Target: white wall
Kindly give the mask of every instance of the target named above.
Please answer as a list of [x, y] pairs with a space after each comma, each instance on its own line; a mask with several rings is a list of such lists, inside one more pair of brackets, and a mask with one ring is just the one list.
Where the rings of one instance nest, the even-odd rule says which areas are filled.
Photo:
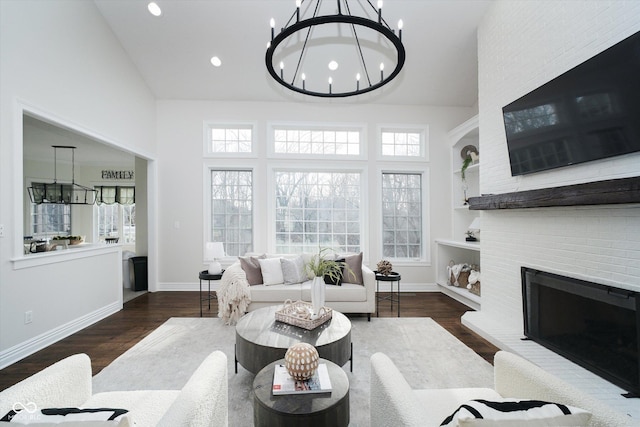
[[[433, 238], [447, 236], [451, 227], [451, 219], [446, 207], [451, 206], [450, 189], [449, 143], [447, 132], [473, 115], [472, 108], [450, 108], [362, 105], [343, 105], [339, 103], [272, 103], [173, 101], [159, 101], [158, 106], [158, 151], [160, 175], [158, 200], [159, 258], [159, 289], [193, 289], [197, 282], [197, 272], [204, 268], [203, 245], [205, 232], [203, 174], [204, 121], [251, 122], [256, 124], [259, 162], [255, 179], [256, 191], [254, 203], [256, 220], [255, 251], [272, 251], [266, 228], [259, 225], [267, 215], [267, 164], [265, 160], [267, 127], [268, 122], [339, 123], [365, 123], [369, 142], [368, 159], [365, 163], [371, 188], [368, 195], [369, 229], [362, 231], [367, 243], [363, 250], [366, 260], [372, 268], [382, 257], [379, 245], [380, 233], [380, 209], [376, 202], [376, 155], [375, 146], [377, 126], [381, 124], [427, 124], [429, 128], [430, 187], [429, 210], [431, 241], [431, 265], [415, 267], [394, 264], [394, 270], [402, 272], [402, 285], [435, 283]], [[220, 165], [229, 165], [229, 160], [220, 160]]]
[[[555, 1], [498, 1], [493, 5], [479, 29], [479, 95], [481, 174], [481, 193], [501, 193], [638, 175], [640, 162], [639, 153], [518, 177], [511, 177], [501, 110], [503, 106], [640, 30], [640, 1]], [[482, 312], [475, 319], [490, 318], [503, 327], [523, 333], [520, 266], [529, 266], [582, 279], [640, 291], [640, 233], [640, 207], [632, 205], [620, 206], [527, 209], [482, 212], [481, 264], [482, 268]], [[473, 323], [474, 316], [465, 316]]]
[[[115, 252], [102, 253], [78, 259], [69, 259], [56, 264], [34, 265], [23, 264], [25, 268], [15, 269], [22, 245], [22, 112], [26, 110], [112, 144], [149, 157], [155, 154], [155, 106], [153, 97], [92, 2], [55, 0], [45, 1], [0, 1], [0, 187], [0, 223], [5, 227], [5, 237], [0, 239], [0, 367], [121, 308], [121, 262]], [[24, 324], [24, 311], [33, 311], [33, 323]]]

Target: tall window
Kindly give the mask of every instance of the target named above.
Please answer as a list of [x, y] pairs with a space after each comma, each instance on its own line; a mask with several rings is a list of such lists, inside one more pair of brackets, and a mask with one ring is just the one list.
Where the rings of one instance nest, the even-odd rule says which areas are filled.
[[31, 233], [34, 237], [39, 236], [71, 235], [71, 206], [63, 204], [35, 204], [31, 203]]
[[276, 252], [285, 253], [316, 252], [319, 247], [327, 247], [339, 251], [360, 252], [361, 228], [360, 204], [362, 191], [360, 173], [344, 172], [275, 171], [276, 221]]
[[422, 255], [422, 175], [417, 173], [382, 173], [382, 179], [383, 257], [409, 259], [420, 259]]
[[109, 237], [119, 237], [119, 243], [128, 244], [135, 244], [136, 239], [135, 228], [135, 204], [121, 205], [122, 204], [104, 204], [96, 205], [96, 221], [99, 241]]
[[253, 250], [253, 204], [252, 171], [248, 170], [211, 170], [211, 240], [224, 243], [226, 254], [230, 256], [239, 256]]

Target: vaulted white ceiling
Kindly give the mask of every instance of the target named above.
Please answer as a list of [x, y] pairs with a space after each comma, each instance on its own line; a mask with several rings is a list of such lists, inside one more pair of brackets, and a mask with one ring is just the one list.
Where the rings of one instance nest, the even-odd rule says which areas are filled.
[[[159, 17], [154, 17], [147, 10], [148, 0], [95, 0], [96, 5], [149, 86], [157, 99], [331, 102], [369, 102], [404, 105], [473, 106], [477, 101], [477, 27], [491, 0], [385, 0], [383, 7], [384, 17], [392, 27], [400, 19], [404, 21], [403, 40], [406, 51], [406, 65], [397, 79], [375, 93], [346, 99], [329, 101], [293, 93], [276, 84], [267, 73], [264, 61], [266, 45], [270, 38], [269, 20], [273, 17], [280, 26], [290, 18], [295, 9], [295, 0], [155, 0], [164, 13]], [[222, 67], [216, 68], [211, 65], [210, 58], [215, 55], [222, 59]], [[348, 0], [355, 7], [369, 7], [366, 0]], [[324, 0], [325, 5], [335, 0]]]

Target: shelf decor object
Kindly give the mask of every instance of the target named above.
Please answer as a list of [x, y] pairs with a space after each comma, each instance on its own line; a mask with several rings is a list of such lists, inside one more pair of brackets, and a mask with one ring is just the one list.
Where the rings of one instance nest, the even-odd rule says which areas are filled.
[[285, 354], [285, 366], [290, 375], [296, 380], [306, 380], [312, 377], [319, 365], [319, 354], [315, 347], [311, 344], [300, 342], [289, 347]]
[[296, 8], [289, 20], [276, 33], [276, 21], [271, 19], [271, 39], [267, 46], [265, 61], [268, 72], [276, 82], [288, 89], [306, 95], [321, 97], [347, 97], [367, 93], [382, 87], [394, 79], [400, 72], [405, 62], [405, 49], [402, 42], [402, 19], [398, 23], [398, 32], [391, 28], [382, 16], [382, 0], [378, 1], [377, 8], [370, 2], [351, 2], [344, 0], [329, 1], [324, 3], [320, 0], [295, 0]]

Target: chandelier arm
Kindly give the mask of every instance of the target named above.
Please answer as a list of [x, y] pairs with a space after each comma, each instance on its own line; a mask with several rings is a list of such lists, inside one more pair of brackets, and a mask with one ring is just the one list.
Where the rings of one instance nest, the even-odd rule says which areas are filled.
[[310, 34], [312, 28], [310, 26], [307, 30], [307, 32], [303, 46], [301, 50], [300, 56], [299, 56], [295, 71], [294, 72], [291, 85], [292, 84], [293, 85], [297, 76], [298, 71], [303, 58], [304, 54]]
[[[351, 25], [359, 54], [363, 67], [366, 78], [369, 85], [370, 86], [371, 86], [371, 82], [363, 52], [361, 46], [359, 38], [356, 31], [355, 24], [352, 23]], [[347, 11], [348, 14], [351, 15], [351, 12], [348, 4], [345, 0], [345, 4]]]
[[[303, 46], [301, 50], [300, 56], [294, 72], [291, 85], [294, 85], [301, 62], [303, 58], [304, 54], [311, 31], [312, 27], [309, 26], [307, 32]], [[313, 15], [314, 19], [317, 16], [322, 0], [319, 0], [316, 5]], [[302, 0], [301, 5], [303, 4], [304, 0]]]

